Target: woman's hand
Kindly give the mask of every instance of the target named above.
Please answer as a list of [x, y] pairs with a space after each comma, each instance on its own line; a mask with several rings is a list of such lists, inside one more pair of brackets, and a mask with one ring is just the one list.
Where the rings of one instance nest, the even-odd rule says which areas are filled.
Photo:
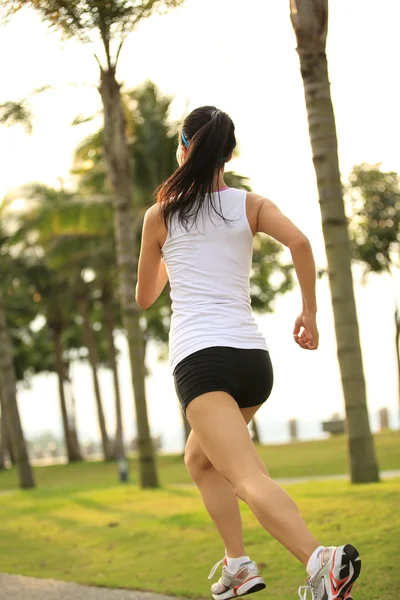
[[308, 350], [315, 350], [318, 348], [319, 336], [316, 320], [316, 315], [302, 312], [296, 320], [293, 332], [293, 336], [296, 343], [302, 348]]

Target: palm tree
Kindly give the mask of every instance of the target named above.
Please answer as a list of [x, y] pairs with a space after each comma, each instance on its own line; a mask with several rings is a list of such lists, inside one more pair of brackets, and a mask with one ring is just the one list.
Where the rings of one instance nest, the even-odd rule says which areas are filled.
[[115, 297], [112, 280], [112, 278], [103, 280], [101, 288], [101, 301], [103, 308], [106, 335], [107, 337], [109, 362], [113, 377], [114, 395], [115, 406], [116, 428], [113, 451], [113, 455], [118, 458], [125, 457], [123, 420], [121, 395], [118, 369], [117, 352], [115, 341], [115, 332], [116, 326], [114, 312], [115, 314], [114, 301]]
[[364, 276], [370, 272], [381, 273], [388, 273], [392, 278], [394, 294], [394, 313], [395, 345], [398, 383], [398, 400], [400, 409], [400, 310], [398, 296], [396, 289], [395, 275], [400, 263], [400, 239], [399, 235], [400, 221], [400, 175], [394, 171], [386, 172], [382, 171], [380, 165], [361, 164], [354, 167], [349, 177], [347, 191], [352, 201], [352, 217], [350, 225], [350, 236], [352, 253], [355, 260], [363, 264], [365, 268]]
[[[5, 459], [7, 442], [6, 437], [7, 436], [5, 419], [3, 415], [1, 415], [0, 418], [0, 471], [5, 469]], [[0, 408], [2, 404], [2, 403], [0, 399]]]
[[[18, 468], [21, 487], [25, 489], [35, 487], [35, 482], [29, 459], [19, 413], [16, 395], [16, 378], [13, 357], [13, 352], [7, 328], [6, 317], [2, 304], [3, 291], [0, 287], [0, 398], [2, 419], [3, 423], [2, 430], [3, 448], [5, 439], [8, 445], [10, 458]], [[29, 134], [32, 129], [32, 115], [26, 100], [19, 102], [6, 102], [0, 106], [0, 125], [10, 126], [17, 124], [23, 125]], [[5, 239], [0, 231], [0, 245]], [[4, 285], [5, 281], [0, 281], [0, 285]]]
[[0, 299], [0, 396], [2, 417], [8, 422], [8, 430], [11, 435], [11, 444], [14, 451], [19, 472], [20, 482], [20, 486], [24, 489], [29, 489], [35, 487], [35, 482], [29, 459], [21, 423], [18, 407], [16, 393], [16, 382], [15, 371], [13, 361], [13, 354], [7, 329], [6, 320], [2, 305], [1, 296]]
[[[147, 81], [135, 90], [126, 92], [123, 96], [123, 102], [129, 140], [132, 170], [132, 183], [137, 206], [138, 223], [140, 224], [146, 209], [152, 203], [154, 189], [173, 172], [176, 166], [177, 124], [169, 122], [168, 115], [173, 98], [162, 95], [153, 82]], [[102, 143], [104, 131], [99, 130], [85, 139], [76, 150], [73, 170], [73, 174], [78, 177], [77, 188], [79, 194], [90, 203], [90, 198], [107, 198], [112, 192], [108, 181]], [[115, 298], [115, 275], [113, 255], [115, 248], [109, 248], [107, 258], [98, 253], [91, 265], [95, 271], [99, 286], [103, 291], [101, 297], [104, 307], [105, 325], [108, 335], [110, 364], [114, 377], [114, 382], [117, 425], [115, 447], [118, 455], [122, 446], [122, 422], [121, 407], [113, 330], [114, 326], [112, 322], [115, 312], [111, 308]], [[145, 349], [147, 339], [157, 339], [162, 329], [163, 342], [167, 341], [168, 335], [163, 320], [165, 305], [170, 303], [164, 293], [162, 300], [153, 311], [148, 311], [143, 317], [144, 350], [141, 356], [143, 373], [145, 371]], [[103, 220], [97, 232], [113, 241], [107, 218]], [[183, 416], [186, 439], [191, 429]], [[138, 250], [140, 246], [140, 236], [136, 235]], [[93, 227], [86, 233], [94, 233]]]
[[318, 188], [335, 324], [338, 356], [346, 408], [351, 479], [355, 483], [379, 481], [379, 472], [369, 422], [358, 325], [354, 295], [348, 229], [344, 206], [338, 159], [336, 128], [330, 90], [326, 52], [326, 41], [328, 26], [328, 0], [290, 0], [291, 19], [297, 40], [301, 72], [303, 80], [311, 143]]
[[54, 359], [54, 364], [49, 365], [52, 371], [54, 369], [57, 375], [60, 405], [66, 450], [68, 462], [82, 461], [82, 457], [76, 430], [71, 416], [66, 397], [65, 389], [66, 375], [66, 364], [62, 339], [67, 322], [67, 314], [72, 307], [68, 305], [68, 298], [65, 294], [65, 284], [57, 273], [52, 272], [44, 263], [42, 259], [27, 268], [27, 276], [36, 293], [39, 310], [43, 311], [43, 315], [46, 319], [46, 327], [39, 331], [37, 335], [50, 333], [52, 340], [51, 348]]
[[88, 352], [89, 363], [91, 367], [93, 382], [97, 411], [101, 436], [104, 456], [107, 461], [112, 458], [111, 448], [108, 436], [105, 419], [101, 391], [98, 376], [99, 359], [98, 355], [97, 346], [91, 323], [90, 314], [87, 298], [88, 292], [83, 280], [80, 276], [80, 284], [77, 285], [76, 292], [77, 305], [79, 313], [82, 319], [83, 331], [85, 342]]
[[[66, 318], [61, 308], [66, 302], [57, 300], [62, 297], [66, 286], [70, 291], [70, 295], [81, 318], [84, 342], [87, 349], [88, 359], [92, 374], [95, 399], [104, 456], [107, 461], [112, 457], [105, 419], [98, 375], [99, 361], [97, 346], [92, 326], [88, 301], [89, 289], [83, 277], [83, 272], [88, 264], [88, 250], [82, 246], [82, 241], [74, 237], [69, 229], [69, 223], [79, 209], [79, 201], [74, 202], [73, 196], [63, 190], [59, 191], [42, 185], [25, 186], [25, 196], [31, 200], [34, 206], [20, 217], [21, 226], [16, 238], [17, 243], [21, 238], [30, 239], [35, 233], [35, 245], [40, 247], [44, 252], [43, 264], [49, 276], [48, 286], [37, 289], [42, 298], [48, 324], [52, 330], [57, 357], [61, 406], [65, 427], [69, 422], [66, 411], [64, 389], [66, 374], [63, 364], [61, 340]], [[98, 247], [94, 248], [92, 243], [89, 252], [98, 252]], [[56, 235], [62, 231], [63, 235], [56, 239]]]
[[[104, 143], [105, 157], [113, 191], [116, 244], [120, 283], [120, 296], [124, 325], [127, 333], [136, 412], [141, 487], [158, 487], [158, 481], [153, 447], [151, 440], [146, 405], [143, 338], [140, 322], [140, 311], [135, 300], [136, 277], [138, 256], [135, 243], [136, 230], [138, 223], [135, 217], [136, 202], [133, 193], [131, 174], [130, 157], [121, 92], [121, 87], [116, 78], [116, 72], [119, 56], [125, 37], [138, 23], [158, 10], [163, 10], [180, 5], [183, 0], [116, 0], [106, 3], [95, 0], [83, 0], [79, 3], [60, 0], [6, 0], [3, 4], [8, 13], [15, 12], [25, 6], [30, 6], [39, 12], [44, 21], [59, 29], [67, 36], [87, 41], [93, 33], [100, 37], [105, 51], [106, 65], [104, 66], [98, 61], [100, 72], [100, 83], [99, 90], [103, 104], [104, 118]], [[114, 59], [112, 56], [111, 44], [117, 36], [120, 42]]]
[[[29, 271], [34, 285], [39, 295], [43, 312], [53, 336], [56, 360], [55, 364], [59, 382], [60, 403], [67, 449], [70, 460], [81, 460], [81, 454], [77, 444], [77, 432], [71, 425], [73, 421], [66, 405], [65, 390], [66, 375], [62, 347], [62, 333], [66, 327], [65, 302], [68, 297], [73, 298], [81, 318], [84, 338], [88, 354], [88, 359], [92, 372], [95, 397], [105, 460], [110, 460], [111, 455], [102, 402], [98, 374], [99, 361], [86, 298], [87, 287], [82, 277], [86, 254], [82, 252], [80, 245], [71, 235], [68, 225], [76, 210], [72, 195], [64, 190], [59, 191], [43, 185], [36, 184], [23, 188], [20, 193], [29, 203], [29, 209], [18, 215], [19, 229], [12, 239], [17, 246], [23, 246], [26, 255], [39, 255], [34, 260], [34, 264]], [[61, 226], [65, 235], [55, 242], [53, 237], [61, 231]], [[66, 286], [70, 291], [69, 296], [65, 297]]]
[[68, 462], [82, 461], [82, 457], [77, 436], [76, 429], [71, 427], [70, 417], [68, 411], [65, 390], [65, 382], [66, 378], [65, 369], [65, 363], [63, 358], [62, 339], [62, 326], [61, 321], [48, 321], [49, 328], [53, 331], [53, 335], [55, 355], [56, 366], [58, 381], [59, 394], [65, 443], [67, 454]]
[[254, 443], [260, 444], [261, 443], [258, 425], [256, 420], [255, 420], [253, 416], [251, 423], [252, 438]]

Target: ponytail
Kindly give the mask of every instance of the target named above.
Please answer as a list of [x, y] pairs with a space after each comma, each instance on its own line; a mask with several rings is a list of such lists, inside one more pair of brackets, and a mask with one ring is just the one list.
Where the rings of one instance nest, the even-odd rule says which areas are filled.
[[157, 191], [157, 200], [160, 206], [162, 216], [166, 226], [173, 215], [177, 214], [179, 221], [187, 230], [191, 219], [195, 220], [207, 197], [209, 201], [208, 208], [225, 220], [221, 212], [221, 207], [217, 208], [213, 195], [215, 181], [236, 146], [235, 128], [230, 116], [212, 106], [205, 106], [195, 110], [185, 119], [182, 130], [182, 141], [188, 148], [188, 154], [184, 163], [174, 173]]

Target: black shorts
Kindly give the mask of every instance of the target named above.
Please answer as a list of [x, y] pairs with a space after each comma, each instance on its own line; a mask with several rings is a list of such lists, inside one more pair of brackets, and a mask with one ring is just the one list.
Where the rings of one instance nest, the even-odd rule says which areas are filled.
[[200, 350], [184, 358], [174, 369], [175, 388], [185, 414], [188, 404], [195, 398], [203, 394], [215, 391], [223, 391], [231, 395], [241, 408], [257, 406], [266, 401], [270, 395], [273, 385], [273, 369], [268, 351], [257, 349], [241, 349], [217, 346]]

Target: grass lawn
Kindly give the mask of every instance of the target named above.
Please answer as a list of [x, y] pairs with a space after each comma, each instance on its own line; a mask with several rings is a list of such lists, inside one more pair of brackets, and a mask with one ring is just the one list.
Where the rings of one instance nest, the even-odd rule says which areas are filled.
[[[262, 458], [269, 469], [271, 476], [275, 478], [283, 478], [324, 475], [337, 475], [347, 472], [346, 440], [343, 435], [328, 440], [295, 443], [291, 444], [258, 446]], [[38, 488], [48, 487], [57, 488], [61, 487], [74, 489], [82, 486], [94, 488], [114, 486], [117, 481], [116, 467], [114, 463], [85, 463], [74, 465], [42, 467], [35, 469]], [[400, 430], [378, 434], [374, 437], [381, 470], [400, 469]], [[158, 461], [160, 480], [163, 486], [176, 483], [191, 483], [181, 456], [172, 456], [159, 456]], [[17, 487], [18, 483], [15, 470], [0, 472], [0, 490], [9, 490]], [[130, 464], [131, 482], [136, 484], [138, 468], [134, 458]]]
[[[139, 589], [195, 598], [210, 598], [207, 577], [210, 568], [223, 555], [223, 548], [195, 489], [170, 486], [156, 491], [143, 491], [132, 485], [92, 488], [88, 482], [85, 487], [78, 485], [73, 489], [60, 486], [47, 487], [29, 492], [14, 491], [0, 496], [0, 571], [105, 586]], [[317, 537], [325, 544], [338, 544], [350, 541], [359, 548], [363, 559], [363, 572], [355, 594], [356, 600], [397, 600], [400, 588], [400, 517], [399, 513], [400, 479], [377, 484], [360, 486], [332, 482], [300, 484], [286, 487], [298, 503], [303, 515]], [[268, 585], [266, 592], [262, 592], [258, 597], [291, 600], [297, 597], [297, 589], [304, 581], [303, 567], [263, 531], [247, 508], [243, 505], [243, 516], [248, 553], [260, 564]]]

